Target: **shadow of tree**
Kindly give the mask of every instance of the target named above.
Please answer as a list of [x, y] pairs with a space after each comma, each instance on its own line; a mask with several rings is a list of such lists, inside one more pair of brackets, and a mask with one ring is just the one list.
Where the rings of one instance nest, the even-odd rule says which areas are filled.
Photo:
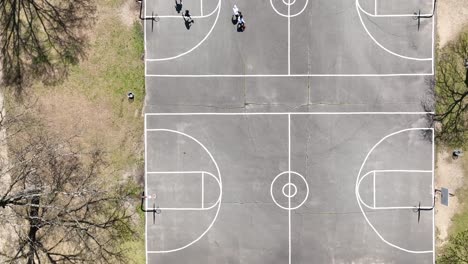
[[3, 81], [6, 86], [13, 88], [19, 97], [31, 80], [37, 79], [49, 85], [59, 82], [66, 77], [69, 67], [76, 64], [85, 57], [85, 53], [87, 40], [84, 30], [92, 25], [95, 19], [95, 4], [90, 0], [69, 0], [59, 1], [37, 0], [26, 1], [8, 0], [0, 0], [0, 51], [1, 69], [3, 73]]

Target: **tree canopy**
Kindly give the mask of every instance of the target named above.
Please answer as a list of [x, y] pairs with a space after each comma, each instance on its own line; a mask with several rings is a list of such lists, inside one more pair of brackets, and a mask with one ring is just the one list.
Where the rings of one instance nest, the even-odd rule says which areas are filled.
[[27, 121], [20, 115], [16, 118], [2, 119], [2, 128], [7, 130], [8, 153], [0, 159], [0, 180], [2, 184], [0, 191], [0, 223], [2, 227], [9, 227], [11, 238], [4, 248], [0, 249], [0, 262], [5, 263], [116, 263], [125, 261], [125, 255], [120, 243], [134, 234], [131, 222], [132, 203], [127, 189], [124, 184], [105, 174], [107, 165], [104, 153], [97, 148], [87, 150], [79, 148], [69, 139], [62, 139], [48, 132], [39, 125]]
[[438, 136], [442, 140], [452, 145], [459, 145], [468, 140], [468, 69], [465, 69], [464, 60], [468, 58], [468, 30], [460, 35], [458, 39], [450, 43], [439, 52], [438, 59], [436, 63], [435, 90], [436, 95], [435, 106], [436, 111], [435, 120], [440, 122], [441, 126]]
[[465, 230], [450, 239], [448, 246], [444, 249], [441, 255], [438, 260], [438, 263], [443, 264], [468, 264], [468, 230]]

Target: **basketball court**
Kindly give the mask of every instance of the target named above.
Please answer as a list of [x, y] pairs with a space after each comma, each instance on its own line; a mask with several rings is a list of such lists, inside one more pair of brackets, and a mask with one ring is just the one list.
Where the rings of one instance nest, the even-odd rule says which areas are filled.
[[[146, 94], [145, 117], [145, 194], [147, 263], [434, 263], [434, 134], [428, 123], [426, 110], [421, 107], [428, 91], [428, 83], [434, 72], [434, 2], [427, 0], [352, 0], [239, 0], [184, 0], [179, 14], [174, 1], [151, 0], [144, 2]], [[241, 10], [246, 22], [246, 31], [238, 32], [232, 20], [234, 3]], [[194, 22], [188, 27], [181, 15], [188, 9]]]
[[[147, 106], [148, 112], [184, 112], [241, 111], [293, 112], [298, 111], [396, 111], [421, 111], [421, 100], [427, 92], [428, 80], [433, 74], [434, 18], [429, 17], [433, 9], [433, 0], [390, 1], [376, 0], [345, 1], [341, 0], [265, 0], [252, 1], [210, 0], [184, 0], [181, 13], [177, 13], [174, 1], [148, 0], [144, 6], [146, 17], [150, 18], [157, 15], [158, 22], [145, 21], [146, 52]], [[235, 3], [244, 14], [247, 28], [244, 32], [238, 32], [232, 22], [232, 8]], [[182, 12], [189, 10], [195, 22], [188, 31], [185, 27]]]

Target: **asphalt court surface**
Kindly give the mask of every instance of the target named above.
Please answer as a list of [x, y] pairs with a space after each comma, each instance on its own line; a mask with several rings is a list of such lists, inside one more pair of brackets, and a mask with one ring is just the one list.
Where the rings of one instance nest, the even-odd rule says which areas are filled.
[[433, 130], [426, 127], [425, 115], [417, 114], [376, 115], [372, 114], [319, 114], [315, 113], [289, 114], [269, 113], [251, 114], [148, 114], [145, 121], [146, 161], [146, 194], [156, 194], [156, 200], [148, 199], [146, 206], [151, 209], [154, 205], [161, 209], [161, 214], [147, 217], [147, 263], [312, 263], [409, 263], [433, 263], [433, 211], [421, 211], [420, 221], [414, 208], [420, 203], [422, 208], [431, 208], [433, 201]]
[[[418, 20], [414, 19], [413, 12], [419, 12], [418, 5], [423, 13], [431, 12], [432, 1], [409, 1], [405, 4], [400, 1], [371, 1], [283, 0], [294, 3], [288, 6], [281, 0], [241, 1], [201, 0], [205, 16], [198, 17], [201, 13], [199, 2], [185, 0], [183, 9], [190, 9], [195, 22], [188, 31], [181, 16], [175, 10], [173, 1], [147, 1], [146, 15], [151, 16], [155, 11], [161, 19], [152, 26], [146, 26], [147, 54], [147, 75], [287, 75], [340, 74], [426, 74], [432, 72], [433, 39], [432, 34], [433, 26], [433, 18], [421, 19], [418, 31]], [[231, 20], [232, 8], [235, 2], [244, 15], [247, 27], [246, 32], [238, 33]], [[381, 12], [410, 16], [389, 17], [373, 13], [375, 4], [386, 3], [376, 9]], [[406, 14], [400, 14], [393, 6], [406, 6]]]
[[[426, 0], [401, 1], [363, 0], [359, 1], [295, 0], [222, 1], [216, 0], [184, 1], [182, 11], [189, 10], [195, 22], [187, 31], [181, 13], [177, 13], [174, 1], [146, 1], [145, 12], [147, 17], [158, 13], [159, 22], [145, 21], [147, 112], [223, 112], [340, 111], [422, 111], [422, 101], [426, 96], [433, 71], [434, 18], [420, 18], [419, 29], [413, 13], [428, 14], [432, 13], [432, 1]], [[247, 30], [239, 34], [231, 21], [234, 2], [245, 15]]]
[[[427, 0], [184, 0], [181, 12], [177, 13], [175, 0], [144, 0], [144, 15], [150, 17], [157, 14], [158, 21], [145, 21], [145, 73], [146, 77], [145, 124], [145, 193], [150, 196], [144, 205], [150, 210], [159, 208], [160, 214], [148, 213], [146, 219], [146, 263], [434, 263], [434, 213], [431, 209], [434, 201], [434, 162], [433, 129], [429, 127], [423, 107], [431, 97], [430, 86], [434, 71], [434, 32], [433, 1]], [[234, 3], [238, 6], [246, 21], [246, 32], [238, 32], [232, 18]], [[187, 8], [195, 22], [187, 29], [182, 15]], [[418, 21], [413, 13], [423, 16]], [[423, 211], [414, 210], [420, 205]]]

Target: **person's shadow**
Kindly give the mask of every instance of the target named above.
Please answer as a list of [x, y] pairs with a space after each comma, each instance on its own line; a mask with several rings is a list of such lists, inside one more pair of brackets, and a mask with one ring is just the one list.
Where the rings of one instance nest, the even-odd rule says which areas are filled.
[[238, 15], [233, 15], [231, 19], [232, 24], [235, 25], [238, 23]]
[[182, 0], [179, 1], [181, 2], [179, 2], [176, 0], [175, 1], [175, 8], [178, 14], [179, 13], [180, 13], [182, 9]]

